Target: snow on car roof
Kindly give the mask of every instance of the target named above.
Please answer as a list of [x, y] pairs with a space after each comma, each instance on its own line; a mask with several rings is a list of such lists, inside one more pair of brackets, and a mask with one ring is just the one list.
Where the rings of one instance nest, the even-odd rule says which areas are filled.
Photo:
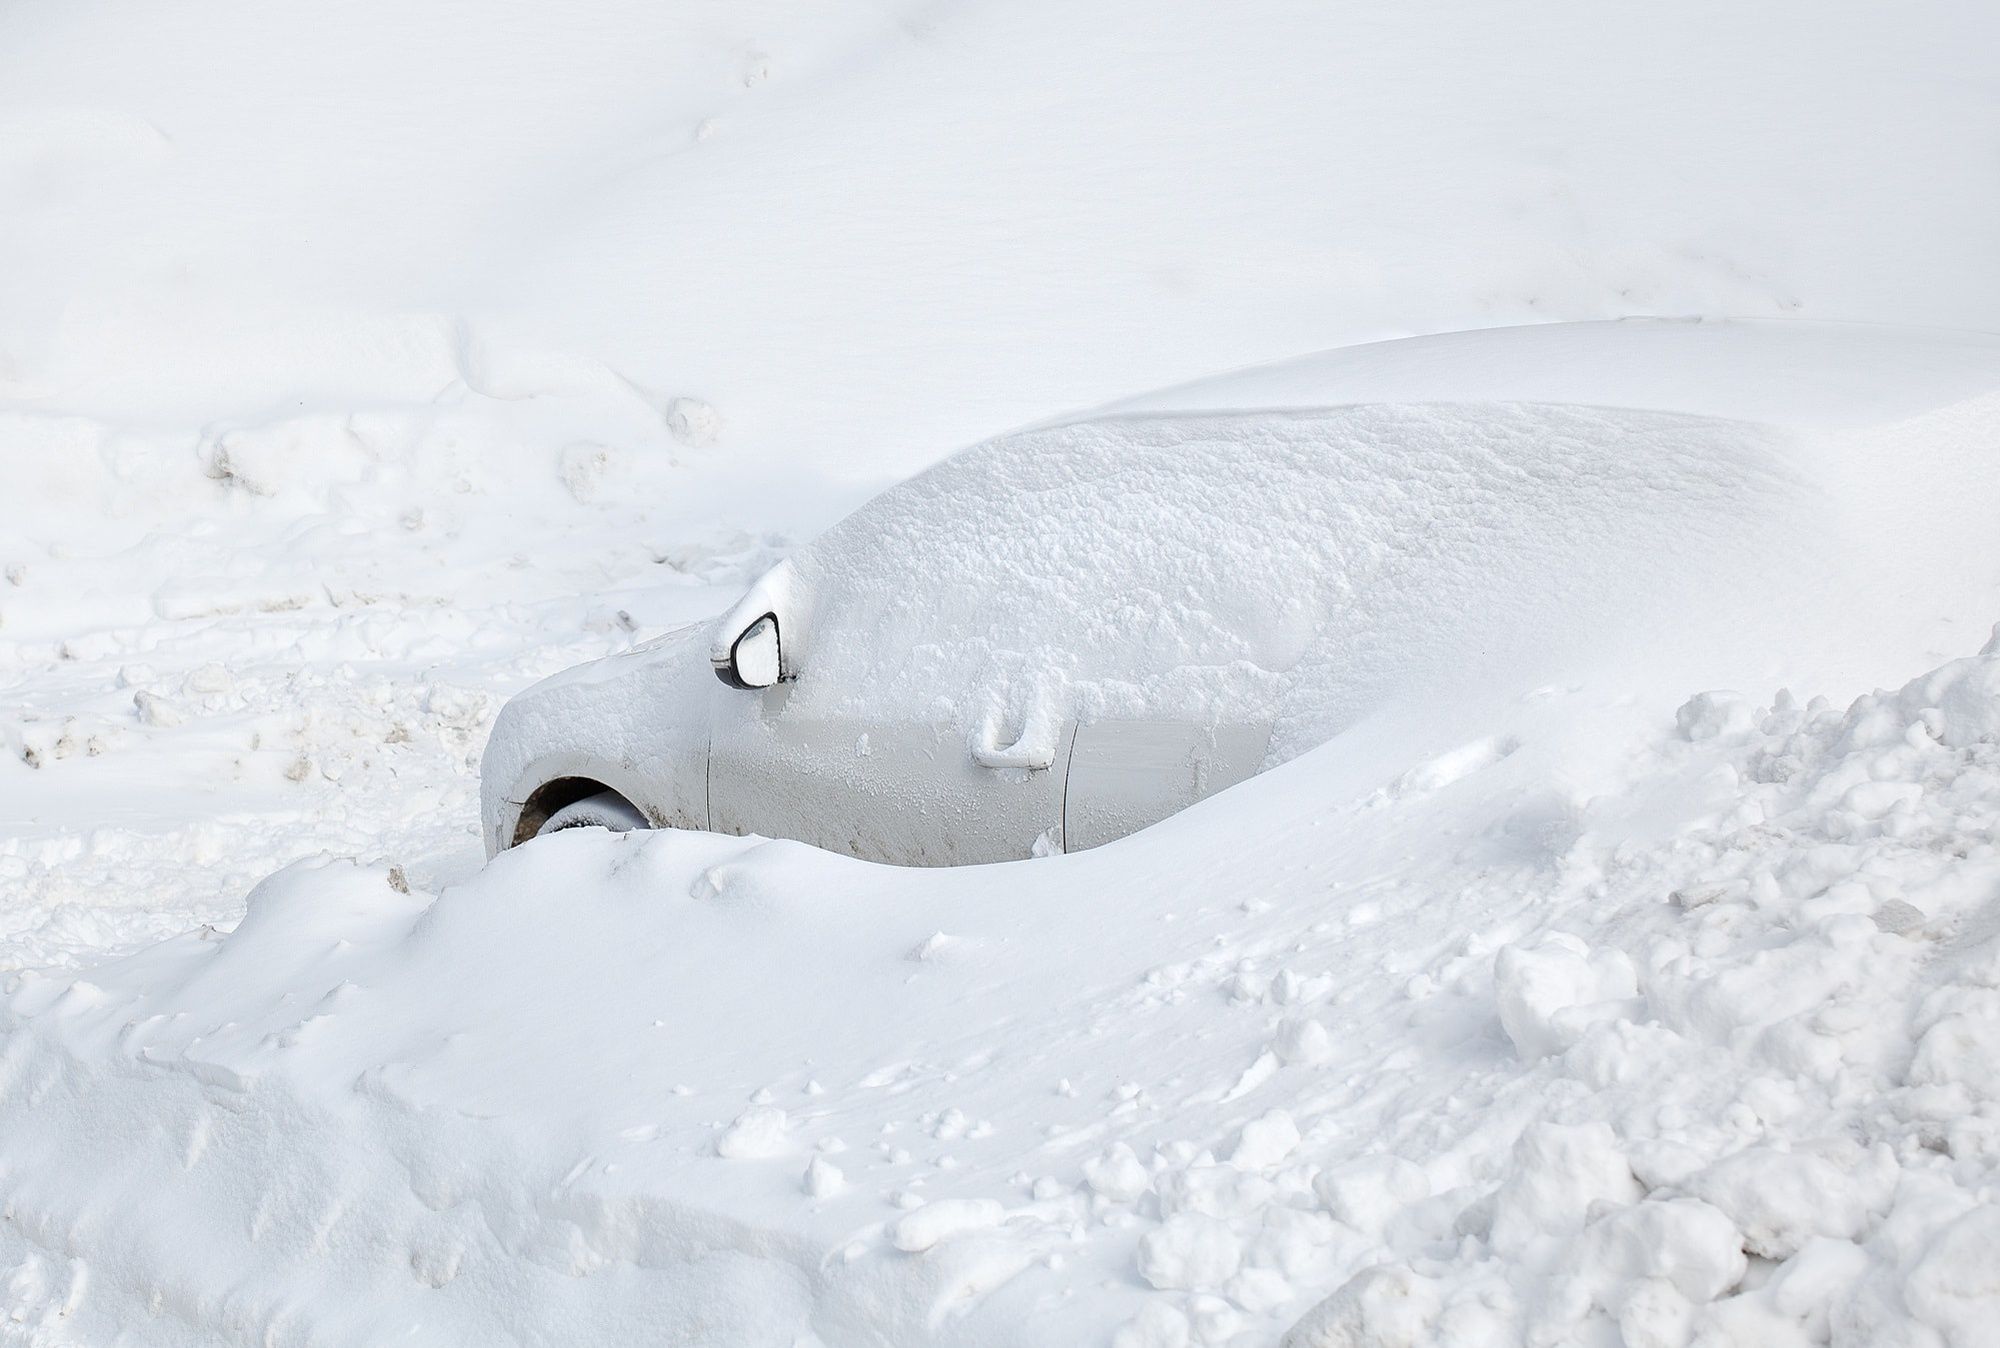
[[1073, 715], [1291, 723], [1281, 757], [1324, 739], [1386, 699], [1417, 697], [1463, 680], [1468, 664], [1518, 672], [1694, 595], [1785, 547], [1809, 547], [1801, 521], [1812, 499], [1777, 432], [1743, 423], [1636, 410], [1502, 404], [1350, 407], [1290, 413], [1124, 416], [1026, 432], [966, 452], [881, 496], [796, 557], [797, 595], [811, 619], [791, 714], [974, 719], [988, 712], [1047, 736]]

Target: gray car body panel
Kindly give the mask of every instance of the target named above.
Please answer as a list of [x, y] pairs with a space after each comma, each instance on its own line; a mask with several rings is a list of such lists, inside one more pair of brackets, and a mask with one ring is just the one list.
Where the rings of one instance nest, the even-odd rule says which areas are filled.
[[719, 832], [789, 837], [865, 859], [916, 865], [956, 865], [1017, 859], [1031, 855], [1038, 845], [1059, 850], [1072, 730], [1064, 726], [1054, 760], [1045, 768], [983, 767], [972, 758], [966, 730], [954, 725], [823, 720], [788, 715], [789, 689], [782, 685], [758, 693], [722, 689], [713, 703], [709, 796], [711, 828]]
[[1060, 727], [1047, 767], [986, 766], [968, 726], [816, 720], [788, 714], [789, 685], [758, 691], [725, 688], [712, 676], [703, 627], [680, 630], [634, 651], [576, 667], [521, 694], [504, 708], [483, 766], [484, 839], [489, 856], [516, 843], [524, 812], [551, 783], [592, 782], [628, 798], [656, 826], [791, 838], [868, 860], [910, 865], [976, 864], [1093, 847], [1155, 823], [1257, 771], [1269, 738], [1269, 727], [1199, 727], [1163, 721], [1108, 721]]

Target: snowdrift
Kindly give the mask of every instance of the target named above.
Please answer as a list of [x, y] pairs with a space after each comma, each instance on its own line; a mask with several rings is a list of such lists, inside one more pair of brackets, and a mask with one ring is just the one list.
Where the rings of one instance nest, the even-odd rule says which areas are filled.
[[1214, 1344], [1580, 1341], [1617, 1327], [1627, 1342], [1976, 1343], [1992, 1312], [2000, 1143], [2000, 643], [1846, 708], [1704, 693], [1625, 743], [1624, 788], [1579, 798], [1541, 740], [1472, 744], [1384, 783], [1335, 744], [1125, 842], [1079, 856], [942, 873], [874, 867], [787, 844], [688, 834], [557, 834], [436, 895], [410, 891], [400, 872], [335, 860], [292, 867], [259, 886], [235, 932], [198, 931], [82, 975], [24, 976], [6, 1000], [0, 1103], [12, 1333], [171, 1343], [581, 1342]]
[[[91, 771], [144, 775], [143, 747], [175, 735], [274, 776], [307, 752], [344, 813], [314, 824], [366, 859], [307, 861], [262, 883], [238, 923], [227, 877], [299, 845], [282, 822], [211, 874], [155, 857], [144, 883], [211, 893], [215, 922], [116, 961], [15, 976], [0, 1027], [0, 1262], [20, 1341], [613, 1342], [676, 1336], [729, 1343], [1210, 1345], [1564, 1341], [1619, 1330], [1632, 1342], [1959, 1342], [1988, 1313], [1994, 1154], [1995, 651], [1839, 710], [1780, 691], [1865, 687], [1969, 649], [2000, 594], [1984, 343], [1941, 337], [1816, 419], [1784, 411], [1778, 379], [1688, 411], [1543, 410], [1482, 405], [1474, 359], [1435, 376], [1445, 402], [1360, 413], [1433, 430], [1411, 452], [1457, 463], [1502, 442], [1619, 485], [1659, 490], [1614, 567], [1574, 514], [1476, 517], [1521, 536], [1525, 565], [1572, 557], [1580, 575], [1487, 636], [1493, 659], [1424, 659], [1425, 621], [1405, 621], [1397, 650], [1426, 671], [1315, 750], [1150, 832], [1089, 854], [937, 874], [865, 866], [795, 845], [689, 834], [554, 836], [475, 871], [434, 819], [470, 809], [465, 776], [422, 766], [390, 731], [417, 727], [467, 773], [492, 682], [564, 653], [549, 635], [586, 612], [600, 624], [563, 640], [631, 645], [634, 619], [714, 600], [700, 579], [569, 599], [481, 583], [478, 560], [505, 537], [490, 521], [421, 579], [486, 601], [482, 619], [407, 607], [266, 613], [264, 661], [382, 651], [355, 695], [263, 751], [254, 700], [301, 693], [255, 662], [191, 675], [147, 724], [93, 757], [83, 725], [44, 745], [51, 793]], [[1143, 414], [1027, 432], [1051, 448], [1225, 456], [1196, 437], [1148, 447], [1159, 428], [1269, 434], [1319, 415]], [[1533, 335], [1526, 342], [1722, 342], [1741, 365], [1797, 350], [1792, 333], [1648, 326]], [[71, 886], [138, 853], [109, 828], [40, 863]], [[1604, 604], [1569, 640], [1535, 640], [1573, 598]], [[111, 639], [75, 650], [76, 676], [131, 658]], [[1648, 383], [1612, 354], [1593, 378]], [[1353, 352], [1360, 367], [1422, 357]], [[96, 917], [128, 945], [145, 929]], [[146, 921], [194, 926], [171, 904]]]

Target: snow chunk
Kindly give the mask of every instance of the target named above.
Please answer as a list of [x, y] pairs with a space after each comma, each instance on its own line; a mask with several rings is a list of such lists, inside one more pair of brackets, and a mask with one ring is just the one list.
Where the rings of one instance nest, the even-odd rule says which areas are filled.
[[846, 1180], [843, 1172], [823, 1155], [815, 1155], [808, 1164], [802, 1180], [804, 1191], [814, 1198], [821, 1199], [836, 1195], [846, 1189]]
[[1921, 1035], [1908, 1075], [1913, 1084], [1961, 1087], [1978, 1099], [2000, 1100], [2000, 995], [1985, 989], [1968, 995], [1964, 994]]
[[1676, 727], [1681, 738], [1694, 743], [1747, 732], [1753, 727], [1753, 710], [1741, 695], [1727, 691], [1712, 691], [1697, 694], [1676, 710]]
[[1284, 1021], [1273, 1042], [1273, 1050], [1281, 1061], [1288, 1064], [1316, 1065], [1328, 1061], [1333, 1055], [1332, 1035], [1323, 1022], [1312, 1016], [1302, 1016]]
[[1629, 1016], [1635, 1011], [1628, 1003], [1637, 993], [1636, 971], [1628, 956], [1615, 949], [1593, 950], [1581, 940], [1566, 933], [1550, 933], [1533, 942], [1505, 946], [1495, 955], [1495, 995], [1503, 1028], [1523, 1059], [1531, 1060], [1567, 1050], [1593, 1024]]
[[1291, 1300], [1295, 1293], [1290, 1281], [1278, 1270], [1253, 1265], [1244, 1268], [1229, 1282], [1226, 1292], [1230, 1299], [1254, 1314], [1263, 1314], [1274, 1310]]
[[1640, 1199], [1642, 1191], [1608, 1126], [1600, 1122], [1574, 1126], [1545, 1122], [1528, 1127], [1514, 1148], [1512, 1172], [1496, 1194], [1491, 1243], [1501, 1254], [1518, 1253], [1542, 1237], [1574, 1234], [1582, 1229], [1595, 1203], [1628, 1204]]
[[730, 1159], [752, 1159], [774, 1156], [784, 1151], [789, 1124], [785, 1110], [770, 1106], [755, 1106], [741, 1114], [715, 1143], [716, 1155]]
[[1872, 915], [1872, 919], [1879, 930], [1889, 934], [1919, 936], [1927, 919], [1926, 914], [1905, 900], [1898, 898], [1891, 898], [1882, 903]]
[[914, 962], [927, 962], [937, 960], [953, 950], [960, 943], [947, 933], [938, 930], [920, 942], [909, 951], [906, 958]]
[[1570, 1268], [1598, 1304], [1615, 1315], [1623, 1310], [1628, 1297], [1652, 1279], [1662, 1279], [1695, 1304], [1711, 1301], [1741, 1281], [1747, 1268], [1740, 1234], [1724, 1213], [1696, 1198], [1676, 1198], [1663, 1201], [1640, 1203], [1613, 1213], [1587, 1227], [1573, 1249]]
[[1120, 1142], [1114, 1144], [1099, 1156], [1085, 1163], [1083, 1168], [1086, 1180], [1094, 1192], [1116, 1202], [1131, 1202], [1151, 1188], [1151, 1175], [1128, 1144]]
[[1190, 1341], [1191, 1328], [1187, 1316], [1176, 1308], [1157, 1302], [1147, 1303], [1135, 1317], [1117, 1331], [1112, 1340], [1112, 1348], [1186, 1348]]
[[1993, 1330], [1996, 1308], [2000, 1306], [2000, 1206], [1988, 1203], [1965, 1214], [1938, 1233], [1910, 1275], [1905, 1295], [1911, 1309], [1924, 1322], [1941, 1331], [1952, 1345], [1987, 1342]]
[[1156, 1185], [1161, 1213], [1168, 1216], [1187, 1211], [1222, 1218], [1247, 1216], [1268, 1205], [1277, 1190], [1270, 1179], [1226, 1165], [1195, 1165], [1185, 1170], [1168, 1172], [1160, 1176]]
[[676, 440], [691, 447], [705, 447], [714, 444], [720, 433], [721, 417], [714, 407], [702, 399], [682, 396], [672, 399], [667, 408], [665, 418], [668, 429]]
[[1693, 1178], [1683, 1187], [1729, 1216], [1743, 1232], [1745, 1247], [1754, 1254], [1780, 1260], [1793, 1256], [1814, 1236], [1853, 1239], [1865, 1233], [1873, 1210], [1886, 1207], [1898, 1168], [1892, 1156], [1883, 1148], [1859, 1166], [1838, 1167], [1819, 1155], [1758, 1147], [1733, 1154]]
[[1315, 1176], [1313, 1189], [1332, 1217], [1366, 1234], [1379, 1235], [1389, 1220], [1407, 1206], [1430, 1196], [1431, 1186], [1423, 1170], [1404, 1158], [1392, 1155], [1376, 1155], [1355, 1160]]
[[141, 724], [162, 728], [168, 728], [182, 724], [186, 718], [184, 712], [175, 704], [166, 698], [143, 688], [134, 694], [134, 705]]
[[1244, 1125], [1229, 1158], [1231, 1165], [1243, 1170], [1262, 1170], [1275, 1165], [1291, 1154], [1301, 1140], [1301, 1135], [1290, 1114], [1282, 1109], [1272, 1109], [1263, 1116]]
[[1428, 1331], [1443, 1307], [1435, 1283], [1402, 1266], [1377, 1267], [1363, 1270], [1301, 1318], [1283, 1338], [1280, 1348], [1410, 1348], [1430, 1340]]
[[1965, 748], [1977, 743], [2000, 740], [2000, 659], [1987, 658], [1966, 662], [1961, 674], [1940, 698], [1938, 708], [1942, 716], [1940, 738], [1948, 747]]
[[1148, 1283], [1161, 1290], [1193, 1290], [1220, 1287], [1236, 1273], [1242, 1262], [1242, 1242], [1225, 1222], [1196, 1213], [1183, 1211], [1142, 1237], [1137, 1250], [1137, 1270]]

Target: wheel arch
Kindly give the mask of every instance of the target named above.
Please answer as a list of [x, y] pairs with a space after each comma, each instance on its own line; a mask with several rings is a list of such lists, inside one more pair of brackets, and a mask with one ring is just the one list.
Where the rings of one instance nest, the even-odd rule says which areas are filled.
[[489, 856], [531, 839], [550, 815], [570, 803], [609, 791], [626, 800], [656, 828], [706, 828], [707, 820], [683, 817], [663, 804], [659, 793], [631, 763], [612, 762], [568, 752], [532, 762], [488, 814], [485, 842]]

